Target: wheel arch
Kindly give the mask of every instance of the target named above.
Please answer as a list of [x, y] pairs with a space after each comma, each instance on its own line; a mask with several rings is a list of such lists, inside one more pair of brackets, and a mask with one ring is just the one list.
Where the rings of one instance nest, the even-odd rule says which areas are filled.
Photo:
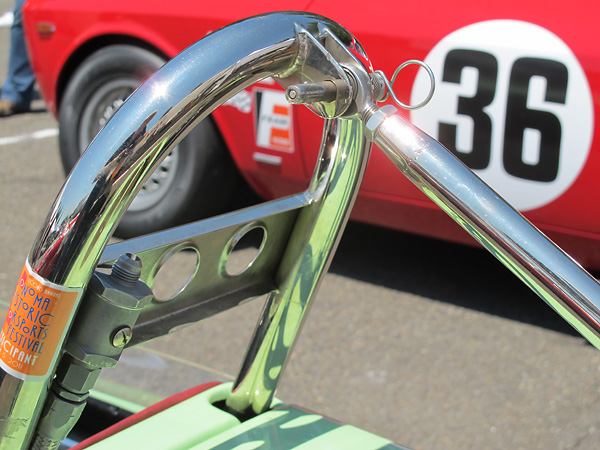
[[156, 46], [147, 41], [134, 36], [119, 34], [107, 34], [92, 38], [85, 42], [73, 51], [63, 66], [56, 84], [56, 113], [58, 114], [62, 100], [68, 85], [74, 74], [77, 70], [91, 54], [104, 48], [116, 45], [129, 45], [147, 50], [153, 53], [167, 61], [171, 56]]

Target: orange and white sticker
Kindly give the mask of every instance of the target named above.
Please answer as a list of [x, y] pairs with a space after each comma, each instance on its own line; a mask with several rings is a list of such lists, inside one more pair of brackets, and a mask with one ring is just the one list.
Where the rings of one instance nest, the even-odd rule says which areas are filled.
[[0, 365], [5, 371], [18, 378], [25, 380], [31, 380], [40, 379], [47, 376], [57, 356], [57, 350], [64, 337], [67, 325], [74, 311], [75, 306], [81, 290], [66, 288], [49, 282], [38, 276], [26, 262], [14, 294], [0, 334]]
[[285, 92], [267, 89], [255, 89], [256, 133], [256, 146], [264, 148], [291, 153], [294, 151], [293, 124], [292, 117], [292, 108], [285, 98]]

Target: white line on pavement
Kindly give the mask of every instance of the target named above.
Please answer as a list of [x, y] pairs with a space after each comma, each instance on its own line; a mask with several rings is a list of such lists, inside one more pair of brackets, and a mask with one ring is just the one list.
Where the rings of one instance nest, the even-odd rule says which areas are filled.
[[29, 140], [35, 140], [53, 137], [58, 135], [58, 128], [49, 128], [40, 130], [30, 133], [19, 135], [0, 138], [0, 146], [10, 145]]
[[0, 16], [0, 28], [8, 28], [12, 26], [13, 20], [13, 11], [11, 10], [6, 12]]

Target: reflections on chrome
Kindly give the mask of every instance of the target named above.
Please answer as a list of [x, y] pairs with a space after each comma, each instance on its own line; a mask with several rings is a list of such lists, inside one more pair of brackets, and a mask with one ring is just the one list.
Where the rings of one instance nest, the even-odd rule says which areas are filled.
[[385, 106], [375, 113], [366, 124], [370, 137], [408, 178], [507, 267], [595, 346], [600, 349], [600, 286], [596, 280], [499, 196], [438, 142], [400, 117], [392, 106]]
[[[28, 257], [29, 264], [42, 279], [69, 288], [84, 290], [112, 232], [139, 189], [188, 131], [217, 107], [254, 82], [270, 76], [297, 96], [303, 95], [310, 110], [328, 119], [318, 163], [308, 190], [291, 201], [296, 219], [276, 270], [275, 287], [270, 294], [227, 405], [238, 412], [260, 413], [269, 407], [280, 375], [315, 292], [330, 262], [353, 203], [365, 169], [371, 142], [375, 142], [407, 177], [593, 343], [600, 348], [600, 285], [482, 182], [439, 143], [403, 120], [392, 106], [376, 107], [371, 76], [362, 61], [364, 55], [351, 34], [335, 23], [316, 15], [296, 13], [257, 16], [210, 34], [163, 67], [125, 102], [89, 147], [65, 183]], [[41, 381], [22, 381], [4, 372], [0, 373], [0, 400], [0, 420], [0, 424], [21, 423], [0, 445], [0, 449], [26, 446], [31, 437], [52, 375]], [[328, 101], [312, 97], [315, 92], [323, 92]], [[315, 83], [319, 89], [307, 89], [306, 83]]]
[[[270, 75], [285, 87], [290, 84], [318, 78], [324, 74], [330, 79], [348, 81], [344, 71], [335, 58], [328, 58], [328, 47], [343, 55], [344, 46], [356, 45], [353, 36], [338, 24], [317, 15], [298, 13], [275, 13], [248, 19], [212, 33], [187, 49], [163, 67], [129, 97], [90, 145], [68, 178], [52, 208], [31, 250], [28, 261], [37, 274], [52, 283], [70, 288], [84, 289], [116, 225], [143, 184], [189, 130], [217, 107], [248, 86]], [[42, 381], [22, 381], [5, 373], [0, 373], [0, 397], [14, 400], [0, 404], [0, 423], [23, 423], [0, 443], [0, 448], [26, 446], [30, 440], [52, 376]], [[319, 111], [340, 113], [339, 109], [322, 106]], [[346, 63], [363, 67], [355, 59], [348, 57]]]

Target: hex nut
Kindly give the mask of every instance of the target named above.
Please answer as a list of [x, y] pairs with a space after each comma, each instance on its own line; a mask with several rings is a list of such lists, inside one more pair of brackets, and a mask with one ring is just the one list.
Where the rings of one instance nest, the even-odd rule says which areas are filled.
[[375, 140], [375, 135], [381, 125], [386, 119], [387, 117], [395, 115], [397, 113], [397, 109], [391, 105], [385, 105], [380, 108], [376, 110], [372, 116], [368, 119], [365, 125], [365, 135], [369, 141], [374, 142]]
[[61, 385], [70, 391], [77, 393], [87, 393], [94, 385], [100, 373], [100, 369], [93, 369], [91, 370], [81, 365], [72, 363], [62, 365], [57, 374], [57, 378], [59, 378]]
[[134, 284], [134, 289], [130, 289], [128, 293], [123, 292], [123, 286], [116, 282], [110, 275], [102, 273], [96, 273], [91, 280], [88, 289], [92, 289], [98, 295], [111, 301], [111, 302], [123, 307], [134, 309], [140, 309], [149, 304], [153, 297], [151, 289], [144, 283], [140, 281]]
[[69, 337], [65, 345], [65, 349], [70, 355], [86, 364], [96, 367], [114, 367], [119, 359], [123, 346], [114, 346], [115, 330], [125, 327], [132, 328], [136, 321], [142, 308], [151, 302], [153, 297], [152, 292], [148, 286], [141, 281], [124, 285], [110, 275], [96, 272], [90, 282]]

